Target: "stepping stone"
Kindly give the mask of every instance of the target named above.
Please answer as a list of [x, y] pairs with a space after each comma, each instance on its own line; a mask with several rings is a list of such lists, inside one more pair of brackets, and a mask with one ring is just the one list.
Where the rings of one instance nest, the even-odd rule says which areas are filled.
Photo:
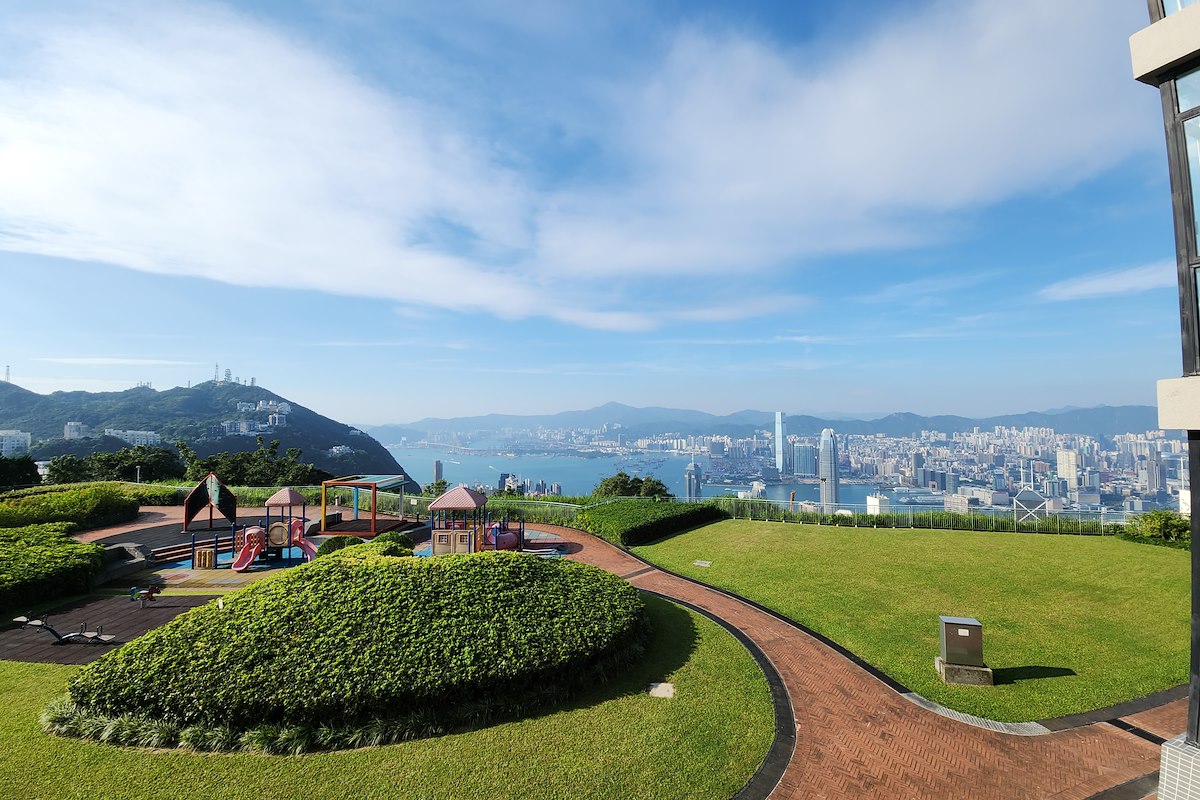
[[649, 688], [649, 695], [653, 697], [664, 698], [673, 698], [675, 694], [674, 684], [670, 683], [652, 683]]

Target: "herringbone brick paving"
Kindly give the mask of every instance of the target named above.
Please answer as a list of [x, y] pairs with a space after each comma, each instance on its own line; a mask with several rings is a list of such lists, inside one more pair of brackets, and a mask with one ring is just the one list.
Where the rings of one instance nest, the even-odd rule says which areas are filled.
[[[782, 677], [795, 711], [797, 742], [791, 761], [770, 798], [954, 798], [1013, 800], [1020, 798], [1081, 799], [1156, 770], [1159, 762], [1158, 746], [1104, 722], [1041, 736], [1020, 736], [994, 732], [961, 723], [918, 707], [823, 643], [773, 616], [729, 596], [657, 570], [646, 571], [644, 563], [614, 546], [574, 529], [539, 525], [533, 526], [557, 534], [571, 544], [569, 556], [626, 577], [635, 585], [694, 604], [736, 625], [764, 651]], [[1179, 701], [1133, 716], [1129, 721], [1166, 738], [1183, 730], [1184, 701]]]

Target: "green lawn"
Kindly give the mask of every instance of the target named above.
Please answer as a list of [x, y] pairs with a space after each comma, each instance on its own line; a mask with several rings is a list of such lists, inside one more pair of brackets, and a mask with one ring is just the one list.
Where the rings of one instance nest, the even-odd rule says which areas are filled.
[[[379, 748], [293, 757], [132, 750], [42, 734], [35, 719], [44, 705], [63, 691], [66, 678], [77, 668], [0, 661], [0, 779], [7, 797], [153, 800], [157, 798], [418, 798], [728, 798], [742, 787], [765, 756], [775, 726], [766, 682], [750, 654], [725, 631], [697, 614], [653, 598], [647, 599], [656, 635], [644, 663], [607, 687], [556, 713], [461, 734]], [[650, 698], [645, 691], [650, 682], [663, 680], [676, 684], [675, 699]]]
[[[755, 600], [829, 637], [926, 697], [958, 710], [1004, 721], [1033, 720], [1087, 711], [1187, 682], [1189, 646], [1189, 552], [1096, 537], [832, 527], [737, 520], [717, 523], [633, 551], [654, 563]], [[995, 670], [995, 687], [949, 687], [939, 680], [932, 663], [939, 650], [938, 615], [977, 617], [983, 624], [985, 662]], [[712, 561], [711, 568], [694, 566], [696, 560]]]

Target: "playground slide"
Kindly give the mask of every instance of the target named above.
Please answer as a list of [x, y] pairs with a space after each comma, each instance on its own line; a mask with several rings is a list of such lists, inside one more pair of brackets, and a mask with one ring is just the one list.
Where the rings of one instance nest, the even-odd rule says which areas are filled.
[[305, 538], [293, 538], [292, 545], [301, 549], [308, 561], [314, 560], [317, 552], [317, 546], [312, 542]]
[[242, 572], [247, 571], [264, 548], [262, 540], [256, 537], [249, 540], [241, 549], [237, 555], [231, 566], [232, 570], [236, 572]]

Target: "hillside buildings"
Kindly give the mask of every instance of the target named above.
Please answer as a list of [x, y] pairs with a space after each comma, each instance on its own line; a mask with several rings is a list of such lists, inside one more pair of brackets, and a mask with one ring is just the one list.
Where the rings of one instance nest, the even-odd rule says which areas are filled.
[[30, 433], [17, 430], [0, 430], [0, 457], [11, 457], [23, 455], [29, 452], [33, 438]]
[[116, 438], [121, 440], [132, 446], [160, 446], [162, 442], [161, 436], [157, 433], [153, 431], [123, 430], [117, 429], [104, 429], [104, 435]]

